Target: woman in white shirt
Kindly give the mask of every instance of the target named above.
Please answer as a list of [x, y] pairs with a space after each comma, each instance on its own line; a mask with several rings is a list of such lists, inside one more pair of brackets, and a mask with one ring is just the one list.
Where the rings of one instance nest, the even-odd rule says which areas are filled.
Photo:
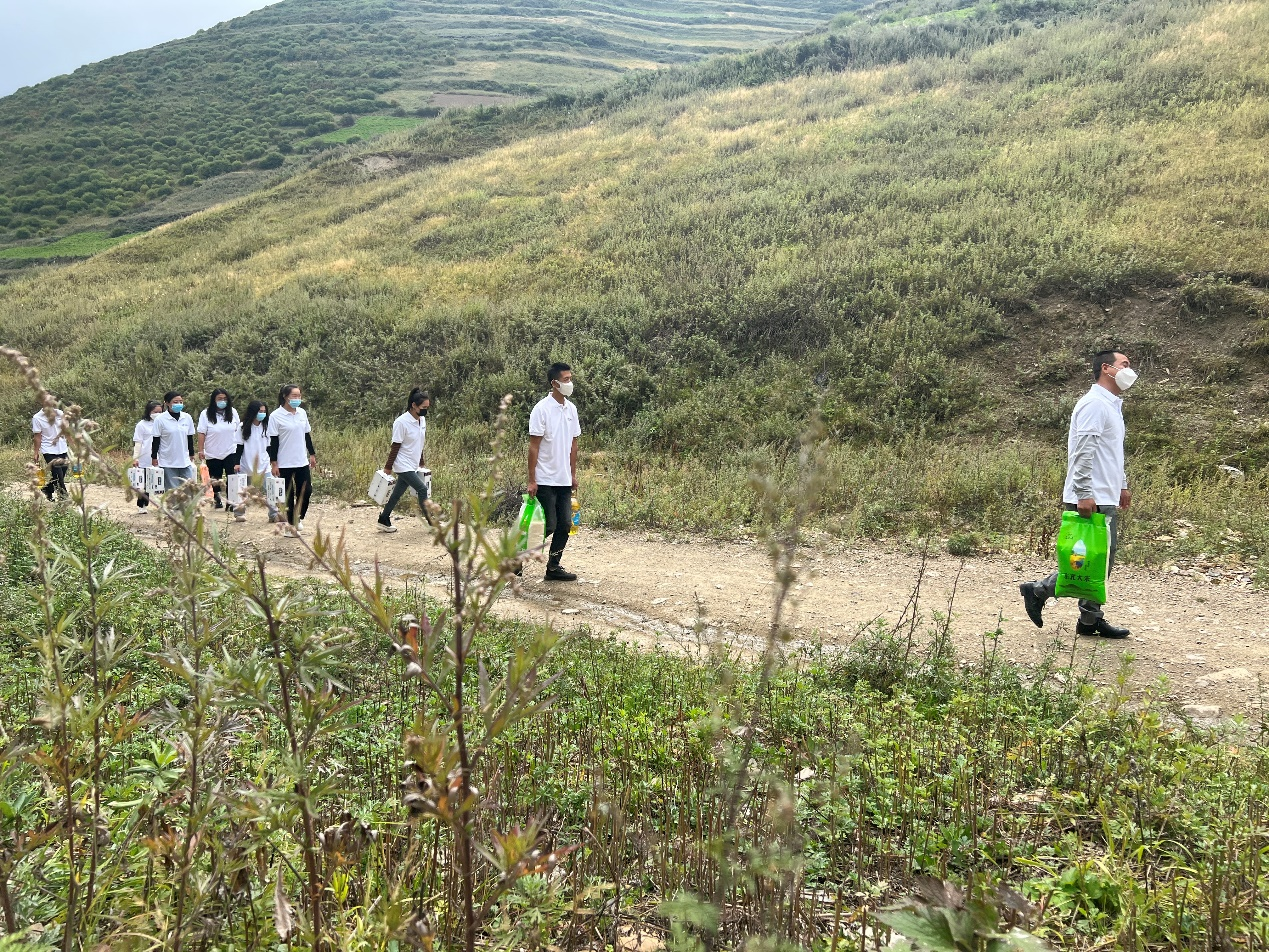
[[[133, 465], [140, 468], [148, 465], [147, 452], [151, 445], [153, 434], [153, 422], [163, 411], [162, 401], [150, 400], [146, 405], [142, 418], [135, 425], [132, 438], [133, 444], [132, 451]], [[149, 496], [142, 492], [137, 494], [137, 507], [138, 514], [144, 513], [149, 505]]]
[[[239, 470], [248, 474], [252, 485], [260, 487], [266, 474], [270, 473], [270, 459], [268, 449], [267, 424], [268, 418], [267, 407], [263, 401], [254, 399], [249, 402], [238, 437], [239, 453]], [[267, 502], [270, 523], [276, 523], [279, 519], [278, 509], [272, 501]], [[246, 521], [246, 504], [239, 507], [235, 514], [236, 521]]]
[[269, 454], [273, 476], [285, 479], [287, 504], [287, 521], [293, 533], [298, 534], [303, 531], [303, 522], [311, 496], [311, 468], [317, 464], [307, 413], [301, 408], [302, 396], [301, 388], [292, 384], [284, 384], [279, 390], [278, 407], [269, 417], [266, 433], [269, 438]]
[[174, 490], [195, 477], [191, 459], [194, 450], [195, 426], [192, 417], [184, 411], [184, 397], [179, 391], [169, 391], [164, 397], [166, 412], [159, 414], [152, 424], [152, 465], [163, 469], [165, 490]]
[[228, 391], [218, 387], [211, 394], [207, 408], [200, 413], [196, 429], [198, 436], [198, 452], [206, 464], [213, 488], [214, 509], [223, 509], [221, 494], [224, 478], [238, 470], [237, 448], [241, 422]]

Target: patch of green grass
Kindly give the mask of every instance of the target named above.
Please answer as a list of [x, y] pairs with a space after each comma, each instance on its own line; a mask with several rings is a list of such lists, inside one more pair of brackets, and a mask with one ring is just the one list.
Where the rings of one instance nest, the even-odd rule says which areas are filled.
[[329, 143], [345, 143], [354, 138], [365, 140], [387, 133], [413, 129], [420, 125], [424, 120], [416, 118], [374, 115], [359, 117], [353, 125], [333, 131], [317, 137], [311, 141]]
[[119, 244], [135, 236], [131, 234], [113, 237], [104, 232], [96, 231], [85, 231], [59, 239], [51, 243], [31, 246], [18, 246], [0, 249], [0, 259], [19, 260], [54, 258], [88, 257]]

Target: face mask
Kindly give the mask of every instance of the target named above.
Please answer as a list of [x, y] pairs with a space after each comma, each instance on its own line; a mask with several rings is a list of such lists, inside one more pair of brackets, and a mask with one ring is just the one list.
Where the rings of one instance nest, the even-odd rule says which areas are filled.
[[1118, 370], [1114, 377], [1114, 381], [1121, 392], [1127, 391], [1138, 378], [1138, 374], [1130, 367], [1125, 367]]
[[227, 407], [227, 401], [222, 400], [218, 400], [216, 403], [216, 407], [222, 410]]
[[571, 380], [566, 382], [558, 382], [558, 388], [561, 395], [567, 398], [573, 393], [573, 383]]
[[179, 415], [183, 410], [184, 405], [181, 403], [173, 403], [170, 407], [172, 413]]
[[156, 410], [150, 414], [149, 418], [153, 421], [158, 419], [161, 415], [162, 411]]
[[262, 411], [257, 413], [256, 418], [257, 422], [262, 422], [266, 419], [267, 415], [265, 412]]
[[301, 406], [302, 400], [299, 398], [293, 398], [288, 401], [290, 408], [298, 408]]

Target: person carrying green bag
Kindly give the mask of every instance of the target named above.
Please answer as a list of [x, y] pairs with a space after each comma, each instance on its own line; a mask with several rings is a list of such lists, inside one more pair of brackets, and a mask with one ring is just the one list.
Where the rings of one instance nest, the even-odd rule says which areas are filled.
[[1125, 430], [1122, 412], [1122, 394], [1138, 379], [1127, 356], [1120, 352], [1106, 351], [1096, 354], [1091, 364], [1095, 383], [1073, 410], [1068, 436], [1068, 466], [1063, 495], [1064, 513], [1058, 544], [1058, 569], [1043, 580], [1021, 583], [1020, 590], [1027, 615], [1038, 627], [1043, 627], [1043, 608], [1050, 597], [1079, 597], [1079, 613], [1076, 634], [1117, 639], [1130, 636], [1129, 629], [1113, 625], [1105, 619], [1106, 583], [1114, 564], [1117, 547], [1119, 515], [1131, 504], [1124, 463]]

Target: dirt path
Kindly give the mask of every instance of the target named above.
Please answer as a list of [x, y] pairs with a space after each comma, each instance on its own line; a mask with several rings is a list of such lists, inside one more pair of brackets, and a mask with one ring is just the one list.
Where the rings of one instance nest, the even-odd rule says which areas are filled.
[[[1239, 713], [1261, 716], [1261, 679], [1269, 702], [1269, 597], [1238, 582], [1223, 584], [1128, 565], [1115, 572], [1108, 617], [1133, 629], [1132, 638], [1119, 642], [1073, 638], [1074, 602], [1049, 603], [1044, 630], [1034, 628], [1022, 609], [1017, 582], [1042, 576], [1048, 567], [1035, 557], [999, 556], [962, 560], [932, 553], [924, 571], [919, 607], [925, 618], [945, 610], [955, 584], [952, 633], [960, 651], [972, 657], [981, 650], [983, 633], [1001, 627], [1000, 651], [1019, 662], [1037, 662], [1059, 639], [1079, 667], [1093, 663], [1103, 683], [1113, 679], [1123, 651], [1135, 655], [1133, 682], [1138, 689], [1167, 676], [1166, 694], [1204, 720]], [[528, 570], [520, 592], [505, 595], [500, 610], [506, 616], [615, 633], [647, 643], [692, 645], [699, 600], [709, 638], [721, 638], [741, 648], [759, 644], [768, 617], [773, 582], [763, 548], [751, 543], [678, 542], [644, 534], [585, 529], [571, 540], [566, 564], [581, 576], [576, 584], [543, 583], [538, 569]], [[921, 567], [921, 557], [892, 545], [831, 543], [807, 550], [791, 618], [795, 631], [827, 642], [846, 643], [874, 618], [899, 619]], [[306, 525], [345, 533], [349, 552], [359, 568], [371, 573], [376, 557], [388, 576], [445, 585], [443, 552], [432, 544], [417, 516], [398, 516], [399, 533], [387, 535], [375, 530], [376, 508], [331, 503], [313, 505]], [[262, 510], [253, 509], [245, 525], [215, 514], [222, 535], [240, 548], [262, 552], [280, 574], [307, 573], [305, 550], [267, 524]], [[160, 525], [154, 516], [138, 516], [120, 491], [90, 486], [89, 504], [103, 506], [143, 538], [158, 539]]]

